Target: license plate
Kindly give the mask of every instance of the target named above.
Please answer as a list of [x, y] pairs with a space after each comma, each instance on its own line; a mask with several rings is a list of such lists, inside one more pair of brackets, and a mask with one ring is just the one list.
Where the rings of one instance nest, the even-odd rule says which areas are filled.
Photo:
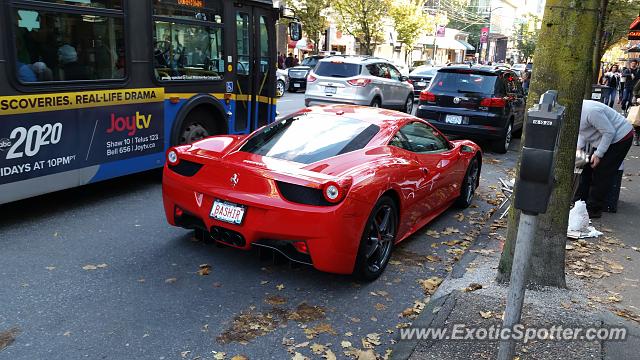
[[325, 89], [325, 93], [328, 94], [335, 94], [336, 92], [336, 87], [326, 86]]
[[294, 88], [299, 88], [301, 85], [302, 84], [296, 83], [293, 84]]
[[245, 206], [240, 205], [224, 201], [219, 200], [215, 200], [213, 204], [212, 209], [210, 215], [214, 219], [238, 225], [242, 223], [246, 210]]
[[423, 87], [426, 86], [426, 82], [418, 81], [420, 82], [416, 82], [416, 85], [419, 86]]
[[592, 93], [591, 95], [591, 99], [596, 100], [600, 100], [602, 95], [601, 93]]
[[456, 115], [446, 115], [445, 122], [449, 124], [461, 124], [462, 122], [462, 116]]

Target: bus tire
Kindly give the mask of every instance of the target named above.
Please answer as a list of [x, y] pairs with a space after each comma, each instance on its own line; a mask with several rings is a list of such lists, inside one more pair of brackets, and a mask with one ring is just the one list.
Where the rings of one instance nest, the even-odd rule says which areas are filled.
[[216, 135], [221, 133], [220, 127], [218, 123], [216, 115], [212, 110], [204, 106], [198, 106], [190, 111], [181, 125], [178, 134], [178, 145], [190, 144], [209, 136]]

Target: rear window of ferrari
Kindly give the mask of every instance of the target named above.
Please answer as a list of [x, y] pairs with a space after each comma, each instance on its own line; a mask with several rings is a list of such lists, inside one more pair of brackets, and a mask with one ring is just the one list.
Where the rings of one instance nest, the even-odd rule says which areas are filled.
[[358, 120], [338, 115], [306, 114], [283, 120], [265, 128], [254, 134], [239, 150], [264, 156], [308, 164], [346, 153], [364, 148], [379, 131], [379, 126]]

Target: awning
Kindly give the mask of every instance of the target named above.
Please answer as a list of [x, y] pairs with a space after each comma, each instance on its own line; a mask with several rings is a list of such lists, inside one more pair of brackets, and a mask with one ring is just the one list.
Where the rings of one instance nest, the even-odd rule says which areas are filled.
[[467, 42], [463, 40], [456, 40], [460, 43], [465, 47], [467, 51], [471, 51], [475, 50], [475, 47], [474, 47], [470, 44]]
[[456, 40], [452, 38], [442, 37], [436, 37], [436, 45], [437, 47], [442, 49], [459, 50], [467, 50], [467, 48], [462, 44]]
[[304, 38], [302, 40], [296, 41], [289, 40], [288, 43], [288, 48], [293, 49], [297, 49], [305, 51], [309, 51], [313, 50], [314, 46], [310, 41], [306, 41], [308, 40]]

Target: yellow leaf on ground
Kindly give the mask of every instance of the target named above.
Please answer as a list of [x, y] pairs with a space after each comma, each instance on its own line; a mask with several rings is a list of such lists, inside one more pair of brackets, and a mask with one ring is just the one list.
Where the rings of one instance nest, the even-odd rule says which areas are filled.
[[481, 311], [479, 312], [482, 318], [486, 319], [491, 318], [493, 314], [492, 311], [487, 311], [485, 312]]

